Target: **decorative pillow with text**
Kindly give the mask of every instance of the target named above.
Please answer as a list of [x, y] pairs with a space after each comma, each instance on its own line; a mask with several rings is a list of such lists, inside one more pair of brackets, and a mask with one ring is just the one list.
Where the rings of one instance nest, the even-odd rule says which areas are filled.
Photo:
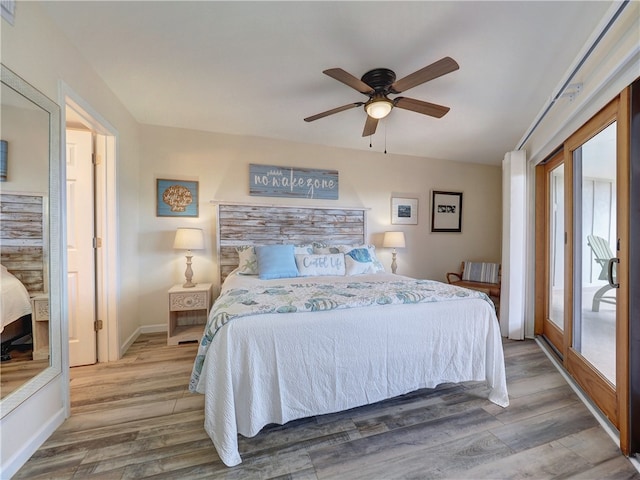
[[341, 253], [336, 254], [296, 254], [295, 257], [297, 267], [300, 276], [323, 276], [332, 275], [345, 276], [345, 256]]

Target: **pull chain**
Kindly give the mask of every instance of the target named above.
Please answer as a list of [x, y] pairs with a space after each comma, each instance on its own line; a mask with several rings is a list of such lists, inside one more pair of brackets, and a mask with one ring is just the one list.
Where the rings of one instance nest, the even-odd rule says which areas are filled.
[[385, 129], [385, 137], [384, 141], [385, 143], [384, 154], [387, 154], [387, 124], [386, 122], [384, 123]]

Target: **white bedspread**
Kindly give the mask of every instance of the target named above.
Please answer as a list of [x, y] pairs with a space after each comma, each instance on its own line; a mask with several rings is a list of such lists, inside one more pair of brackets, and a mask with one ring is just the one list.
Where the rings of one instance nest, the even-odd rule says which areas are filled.
[[[255, 436], [265, 425], [273, 423], [283, 424], [294, 419], [340, 411], [390, 398], [422, 388], [432, 388], [442, 383], [485, 380], [490, 388], [489, 400], [501, 406], [509, 405], [499, 324], [492, 306], [485, 300], [476, 298], [441, 302], [403, 305], [386, 305], [327, 311], [255, 315], [238, 318], [224, 325], [215, 335], [205, 358], [197, 391], [205, 394], [205, 428], [224, 463], [230, 467], [241, 463], [236, 435]], [[314, 277], [312, 281], [332, 283], [405, 278], [387, 273], [354, 277]], [[248, 288], [260, 280], [255, 277], [231, 275], [222, 288]], [[260, 281], [266, 287], [300, 279]]]
[[2, 265], [0, 265], [1, 274], [0, 279], [0, 305], [1, 319], [0, 332], [3, 332], [5, 326], [26, 315], [32, 313], [30, 297], [28, 292], [22, 283]]

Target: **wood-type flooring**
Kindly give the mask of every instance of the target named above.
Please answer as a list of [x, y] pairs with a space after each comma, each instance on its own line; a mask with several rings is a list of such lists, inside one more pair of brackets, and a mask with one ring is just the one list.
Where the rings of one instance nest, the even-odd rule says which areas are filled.
[[231, 469], [223, 465], [203, 428], [203, 395], [189, 394], [187, 386], [197, 345], [166, 346], [166, 334], [142, 334], [120, 361], [71, 369], [71, 416], [15, 475], [15, 479], [277, 479], [519, 479], [523, 478], [640, 479], [640, 474], [623, 455], [534, 341], [505, 341], [504, 346], [511, 406], [503, 410], [482, 396], [486, 391], [483, 383], [449, 384], [343, 412], [294, 421], [282, 426], [268, 426], [254, 438], [240, 437], [239, 442], [243, 463]]
[[22, 351], [15, 349], [10, 351], [11, 359], [0, 363], [0, 399], [4, 398], [8, 395], [12, 393], [44, 370], [49, 366], [49, 359], [32, 360], [32, 350]]

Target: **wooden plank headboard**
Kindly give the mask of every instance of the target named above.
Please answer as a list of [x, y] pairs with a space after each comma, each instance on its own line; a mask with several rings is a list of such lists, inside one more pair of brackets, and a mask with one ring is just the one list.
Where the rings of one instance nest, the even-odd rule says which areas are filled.
[[284, 244], [288, 243], [299, 244], [321, 241], [330, 244], [361, 244], [366, 242], [366, 208], [302, 207], [247, 204], [232, 204], [218, 203], [217, 224], [218, 255], [220, 270], [220, 281], [222, 282], [230, 272], [238, 266], [238, 255], [235, 248], [242, 245]]
[[45, 194], [31, 193], [1, 193], [0, 198], [0, 263], [21, 281], [31, 294], [48, 292], [47, 220], [47, 198]]

